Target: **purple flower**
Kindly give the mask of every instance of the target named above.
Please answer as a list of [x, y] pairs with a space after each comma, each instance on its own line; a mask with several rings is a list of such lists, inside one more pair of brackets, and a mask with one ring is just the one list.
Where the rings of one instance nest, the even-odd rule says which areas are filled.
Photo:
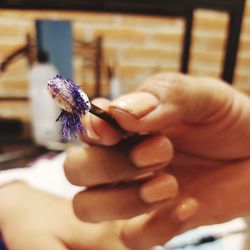
[[76, 134], [77, 132], [81, 133], [85, 133], [86, 132], [84, 128], [81, 123], [79, 115], [78, 115], [62, 110], [62, 111], [56, 121], [60, 121], [62, 125], [61, 134], [63, 139], [66, 140], [75, 140], [76, 138]]
[[91, 106], [90, 102], [87, 96], [73, 81], [69, 80], [57, 75], [51, 79], [48, 83], [48, 90], [50, 94], [59, 106], [63, 109], [58, 118], [57, 121], [60, 121], [62, 125], [61, 135], [64, 140], [76, 140], [76, 132], [82, 133], [86, 132], [81, 123], [80, 117], [86, 114], [90, 110]]

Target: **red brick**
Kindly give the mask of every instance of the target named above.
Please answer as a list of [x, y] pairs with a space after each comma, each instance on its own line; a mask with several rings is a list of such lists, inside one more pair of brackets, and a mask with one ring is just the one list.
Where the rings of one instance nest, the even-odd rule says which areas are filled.
[[250, 36], [248, 35], [242, 34], [240, 39], [240, 43], [239, 48], [240, 52], [243, 53], [247, 51], [248, 52], [250, 52]]
[[214, 30], [218, 31], [225, 30], [227, 27], [229, 21], [229, 17], [226, 13], [214, 11], [202, 10], [196, 10], [194, 14], [194, 28], [204, 30], [204, 28], [207, 30]]
[[225, 37], [223, 34], [215, 33], [201, 33], [197, 31], [194, 31], [192, 37], [192, 45], [193, 47], [202, 49], [206, 51], [223, 51], [225, 47]]
[[250, 77], [249, 73], [243, 73], [245, 74], [237, 72], [236, 73], [234, 79], [234, 81], [238, 84], [244, 85], [246, 86], [250, 86]]
[[191, 64], [195, 64], [194, 63], [198, 65], [201, 64], [208, 65], [212, 65], [215, 67], [221, 66], [224, 58], [223, 55], [223, 53], [216, 53], [207, 51], [199, 50], [197, 51], [193, 51], [191, 54]]
[[151, 27], [156, 28], [169, 26], [173, 26], [177, 28], [178, 28], [182, 27], [183, 23], [183, 21], [181, 18], [161, 17], [151, 17], [147, 16], [125, 15], [127, 16], [123, 16], [123, 24], [128, 26], [135, 27], [147, 27], [147, 28]]
[[160, 45], [169, 44], [176, 44], [176, 46], [180, 46], [182, 45], [183, 33], [178, 31], [176, 32], [162, 33], [158, 33], [152, 34], [152, 39], [158, 43], [162, 44]]
[[100, 28], [95, 30], [94, 32], [94, 36], [103, 36], [105, 40], [106, 39], [114, 39], [122, 41], [131, 40], [129, 41], [140, 42], [144, 42], [147, 35], [145, 32], [138, 31], [132, 28], [120, 28], [112, 27], [108, 28], [108, 27], [106, 28]]
[[0, 110], [1, 118], [12, 118], [20, 119], [24, 121], [29, 121], [30, 119], [31, 114], [30, 113], [30, 109], [29, 102], [19, 101], [1, 101], [0, 99]]
[[169, 50], [144, 48], [129, 48], [124, 50], [124, 61], [129, 62], [134, 62], [141, 63], [146, 65], [151, 64], [156, 64], [156, 66], [159, 64], [170, 64], [174, 65], [178, 64], [180, 57], [180, 50], [173, 49], [169, 48]]

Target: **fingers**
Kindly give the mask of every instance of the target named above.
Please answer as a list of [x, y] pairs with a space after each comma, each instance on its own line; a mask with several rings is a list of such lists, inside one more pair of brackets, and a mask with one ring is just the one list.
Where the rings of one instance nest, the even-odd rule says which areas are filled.
[[122, 96], [110, 104], [110, 111], [115, 118], [123, 128], [123, 129], [134, 132], [143, 133], [157, 131], [181, 122], [199, 123], [207, 119], [211, 120], [215, 117], [218, 117], [217, 113], [219, 112], [223, 113], [231, 104], [232, 90], [220, 81], [211, 79], [196, 78], [179, 74], [160, 74], [149, 79], [137, 92]]
[[[87, 113], [86, 115], [82, 117], [82, 122], [87, 131], [87, 135], [81, 135], [82, 140], [83, 140], [88, 143], [92, 143], [105, 145], [107, 146], [116, 144], [122, 137], [122, 136], [121, 132], [115, 129], [109, 124], [103, 120], [94, 115]], [[98, 98], [98, 99], [93, 100], [92, 103], [101, 108], [107, 111], [109, 107], [110, 102], [106, 99], [102, 98]]]
[[[138, 133], [144, 133], [155, 132], [172, 126], [181, 122], [195, 123], [210, 122], [224, 116], [232, 106], [234, 97], [232, 89], [221, 81], [208, 78], [196, 78], [180, 74], [160, 74], [148, 79], [137, 92], [132, 93], [122, 96], [110, 104], [109, 100], [101, 99], [97, 99], [92, 101], [98, 106], [110, 112], [123, 129]], [[87, 114], [83, 120], [88, 132], [88, 138], [84, 137], [84, 141], [107, 145], [113, 145], [123, 138], [121, 133], [102, 120], [91, 114]]]
[[[112, 147], [105, 148], [98, 146], [94, 146], [86, 148], [77, 148], [73, 149], [69, 152], [64, 165], [66, 176], [72, 184], [90, 187], [96, 186], [78, 194], [74, 199], [74, 210], [78, 217], [85, 221], [94, 221], [109, 220], [119, 218], [129, 218], [153, 209], [156, 203], [168, 199], [177, 195], [178, 187], [176, 180], [172, 176], [167, 174], [155, 176], [154, 172], [166, 167], [173, 155], [173, 149], [169, 140], [163, 136], [155, 136], [143, 140], [134, 146], [133, 150], [129, 154], [130, 144], [125, 143]], [[98, 186], [102, 184], [115, 183], [123, 182], [123, 184], [118, 184], [110, 186]], [[151, 181], [145, 180], [145, 174], [147, 178], [151, 175]], [[140, 183], [135, 180], [140, 178]]]
[[[162, 244], [178, 234], [199, 226], [204, 225], [220, 223], [247, 213], [249, 210], [249, 199], [247, 195], [244, 195], [249, 186], [249, 178], [250, 168], [249, 159], [240, 162], [227, 165], [217, 168], [212, 171], [208, 169], [204, 169], [201, 171], [193, 171], [192, 173], [183, 171], [176, 172], [174, 175], [178, 181], [181, 179], [179, 195], [180, 202], [171, 206], [162, 208], [155, 212], [148, 215], [139, 217], [128, 221], [124, 227], [122, 233], [122, 239], [129, 248], [136, 249], [145, 249], [153, 245]], [[237, 202], [234, 198], [237, 197]]]
[[[127, 247], [139, 250], [148, 249], [153, 246], [166, 243], [168, 240], [186, 230], [191, 229], [194, 225], [198, 226], [198, 219], [199, 205], [196, 199], [191, 197], [187, 197], [179, 202], [180, 203], [171, 207], [165, 207], [153, 213], [143, 215], [136, 218], [131, 219], [126, 222], [121, 234], [121, 238]], [[190, 224], [190, 220], [192, 220], [192, 224]], [[197, 219], [195, 218], [197, 215]]]
[[173, 154], [173, 149], [169, 140], [163, 136], [155, 136], [145, 140], [136, 145], [132, 151], [131, 156], [129, 152], [132, 145], [125, 141], [123, 144], [112, 147], [104, 148], [99, 146], [95, 146], [83, 148], [75, 148], [70, 150], [65, 161], [64, 168], [66, 176], [71, 183], [75, 185], [86, 186], [90, 186], [131, 180], [141, 175], [154, 172], [155, 171], [164, 168], [171, 161]]
[[130, 218], [150, 211], [163, 204], [171, 202], [171, 198], [176, 197], [178, 190], [178, 186], [174, 176], [167, 174], [163, 174], [148, 181], [143, 181], [131, 184], [120, 184], [116, 186], [98, 187], [81, 192], [74, 197], [73, 204], [74, 210], [77, 217], [84, 221], [95, 222], [103, 221], [107, 220], [124, 219]]
[[155, 136], [144, 140], [138, 144], [131, 150], [130, 157], [132, 161], [137, 167], [141, 168], [149, 166], [153, 166], [159, 164], [168, 164], [172, 158], [173, 156], [173, 148], [171, 143], [166, 137], [162, 136]]
[[[163, 136], [155, 136], [143, 140], [134, 146], [133, 150], [129, 154], [130, 144], [125, 143], [112, 147], [105, 148], [98, 146], [94, 146], [86, 148], [77, 148], [73, 149], [69, 152], [65, 162], [65, 173], [70, 182], [76, 185], [80, 185], [89, 187], [96, 186], [78, 194], [74, 199], [74, 208], [75, 212], [79, 218], [85, 221], [98, 221], [125, 218], [129, 218], [153, 209], [157, 203], [171, 198], [177, 195], [178, 187], [176, 180], [171, 175], [165, 174], [155, 177], [154, 172], [166, 167], [173, 155], [173, 149], [169, 140]], [[123, 183], [110, 186], [97, 186], [101, 184], [118, 183], [123, 181]], [[151, 181], [144, 179], [151, 175]], [[140, 183], [135, 180], [140, 178]]]

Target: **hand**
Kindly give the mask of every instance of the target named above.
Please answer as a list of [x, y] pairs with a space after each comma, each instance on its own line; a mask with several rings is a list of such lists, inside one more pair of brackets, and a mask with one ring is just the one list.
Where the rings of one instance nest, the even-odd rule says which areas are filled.
[[[107, 108], [125, 130], [137, 133], [159, 133], [167, 135], [175, 147], [175, 154], [186, 162], [185, 159], [204, 162], [204, 165], [208, 161], [209, 166], [247, 157], [250, 155], [249, 149], [250, 143], [249, 137], [250, 131], [249, 123], [250, 119], [250, 102], [248, 97], [232, 88], [228, 85], [221, 81], [209, 78], [196, 78], [178, 74], [161, 74], [151, 78], [136, 92], [123, 96], [119, 98], [111, 104], [104, 100], [98, 101], [98, 105]], [[121, 135], [105, 123], [93, 115], [89, 115], [89, 119], [86, 118], [86, 125], [88, 129], [90, 138], [94, 134], [95, 143], [107, 145], [114, 144], [121, 139]]]
[[[65, 163], [65, 169], [66, 175], [71, 182], [78, 185], [92, 186], [107, 183], [117, 183], [125, 179], [126, 183], [109, 186], [99, 186], [80, 193], [74, 198], [74, 209], [78, 217], [84, 220], [95, 221], [130, 217], [152, 211], [129, 221], [123, 226], [122, 237], [128, 246], [141, 249], [164, 242], [176, 234], [197, 226], [211, 223], [220, 222], [243, 214], [250, 209], [248, 196], [245, 191], [249, 188], [249, 143], [250, 102], [248, 98], [220, 81], [207, 78], [194, 78], [186, 76], [173, 74], [162, 74], [149, 79], [137, 92], [126, 95], [111, 103], [104, 100], [98, 100], [96, 104], [108, 109], [124, 129], [140, 134], [152, 134], [151, 138], [143, 139], [135, 145], [125, 141], [125, 145], [106, 148], [94, 146], [87, 149], [76, 149], [71, 151]], [[117, 144], [122, 138], [122, 134], [112, 129], [108, 124], [93, 116], [89, 115], [84, 121], [87, 128], [89, 138], [83, 138], [92, 143], [108, 145]], [[144, 178], [138, 183], [133, 180], [143, 174], [151, 175], [150, 179]], [[163, 172], [168, 163], [168, 173]], [[176, 196], [178, 188], [176, 179], [179, 183], [179, 192]], [[236, 204], [235, 197], [239, 197]], [[89, 204], [99, 204], [94, 206]], [[211, 212], [211, 203], [213, 208]]]
[[0, 201], [1, 205], [0, 214], [0, 231], [6, 243], [8, 250], [42, 250], [46, 249], [61, 250], [107, 250], [114, 249], [123, 250], [127, 249], [121, 242], [118, 237], [120, 228], [120, 222], [105, 223], [96, 224], [84, 223], [78, 220], [74, 215], [72, 209], [71, 202], [36, 190], [22, 183], [17, 182], [0, 188]]

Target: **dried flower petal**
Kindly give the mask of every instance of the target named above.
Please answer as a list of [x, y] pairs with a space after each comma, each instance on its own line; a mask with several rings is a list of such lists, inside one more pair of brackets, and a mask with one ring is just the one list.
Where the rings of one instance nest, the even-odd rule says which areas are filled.
[[74, 140], [78, 137], [76, 137], [76, 132], [83, 133], [85, 133], [86, 132], [84, 128], [81, 123], [79, 115], [78, 115], [62, 110], [62, 111], [56, 121], [60, 121], [62, 125], [61, 134], [63, 139], [68, 140]]
[[80, 117], [86, 114], [90, 109], [91, 105], [89, 100], [87, 96], [73, 81], [69, 80], [57, 75], [50, 80], [47, 87], [49, 92], [52, 97], [56, 102], [63, 110], [59, 116], [57, 120], [61, 122], [62, 128], [61, 134], [63, 139], [68, 140], [76, 139], [76, 132], [85, 133], [85, 130], [81, 124]]

